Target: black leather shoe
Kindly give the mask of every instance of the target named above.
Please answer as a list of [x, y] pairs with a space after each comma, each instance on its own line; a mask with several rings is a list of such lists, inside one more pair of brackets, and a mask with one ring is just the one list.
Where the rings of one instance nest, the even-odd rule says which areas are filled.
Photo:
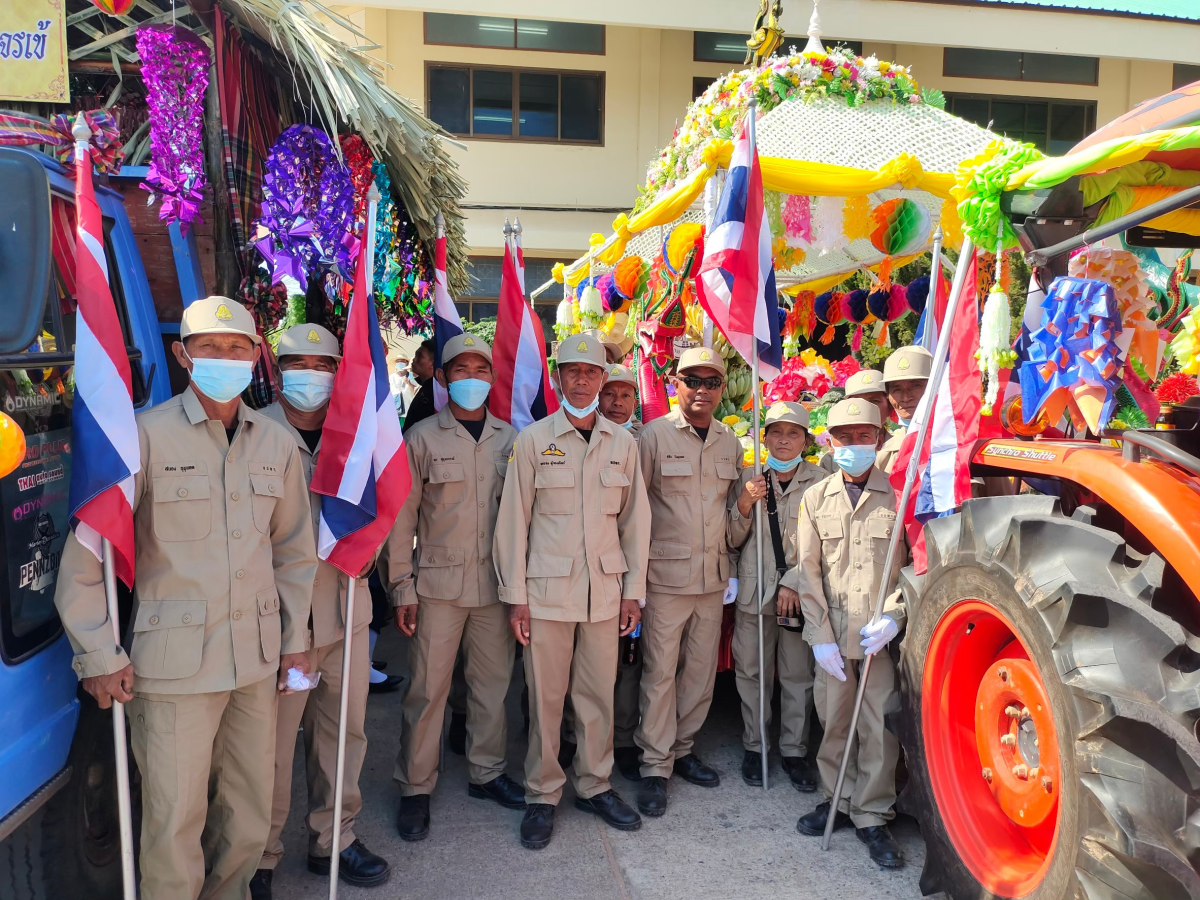
[[520, 827], [520, 840], [523, 847], [533, 850], [539, 850], [545, 848], [550, 842], [553, 834], [555, 805], [536, 803], [528, 805]]
[[642, 777], [640, 773], [641, 751], [635, 747], [615, 747], [614, 752], [614, 760], [620, 774], [627, 780], [633, 782], [640, 782]]
[[459, 756], [465, 756], [466, 750], [466, 717], [464, 713], [452, 712], [448, 734], [448, 745], [452, 753]]
[[[827, 822], [830, 806], [830, 801], [825, 801], [817, 806], [815, 810], [802, 816], [797, 823], [796, 829], [799, 833], [810, 836], [823, 836]], [[850, 817], [846, 814], [838, 812], [835, 819], [834, 831], [850, 825]]]
[[423, 840], [428, 836], [430, 825], [430, 814], [429, 810], [430, 796], [425, 794], [402, 797], [397, 823], [398, 834], [404, 841], [415, 842]]
[[388, 665], [388, 661], [372, 661], [371, 665], [373, 669], [380, 672], [385, 671]]
[[479, 799], [489, 799], [508, 809], [526, 809], [523, 787], [512, 780], [507, 775], [503, 773], [485, 784], [470, 783], [468, 788], [469, 796]]
[[373, 694], [390, 693], [397, 691], [403, 681], [403, 676], [397, 675], [387, 675], [384, 681], [370, 683], [369, 688], [369, 693]]
[[649, 776], [642, 779], [639, 788], [637, 800], [637, 807], [641, 814], [650, 817], [661, 817], [665, 813], [667, 806], [667, 779], [659, 776]]
[[744, 781], [749, 785], [758, 787], [762, 787], [762, 773], [761, 769], [762, 757], [759, 752], [746, 750], [744, 753], [741, 768], [741, 774]]
[[560, 766], [564, 771], [571, 767], [575, 755], [577, 750], [577, 744], [563, 740], [560, 743], [560, 747], [557, 758]]
[[[355, 840], [352, 844], [339, 853], [339, 880], [354, 886], [368, 887], [380, 885], [386, 882], [390, 876], [390, 865], [386, 860], [368, 850], [359, 840]], [[308, 871], [314, 874], [328, 876], [330, 871], [330, 858], [308, 856]]]
[[877, 864], [886, 868], [898, 868], [904, 865], [903, 856], [899, 846], [886, 826], [871, 826], [864, 828], [856, 828], [856, 834], [859, 840], [867, 845], [871, 859]]
[[686, 781], [695, 785], [708, 788], [716, 788], [720, 783], [719, 774], [713, 769], [705, 764], [694, 754], [689, 754], [674, 761], [673, 771]]
[[642, 827], [642, 818], [624, 800], [611, 789], [587, 799], [576, 797], [575, 806], [582, 811], [594, 813], [613, 828], [624, 831], [636, 831]]
[[258, 869], [249, 884], [251, 900], [272, 900], [272, 887], [273, 869]]
[[812, 765], [803, 757], [782, 757], [782, 767], [796, 790], [807, 793], [815, 791], [818, 785], [818, 776]]

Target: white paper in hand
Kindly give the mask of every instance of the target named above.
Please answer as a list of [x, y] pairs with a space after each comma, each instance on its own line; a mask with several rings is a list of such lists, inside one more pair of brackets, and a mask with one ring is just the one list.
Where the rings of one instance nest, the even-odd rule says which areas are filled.
[[320, 672], [306, 674], [294, 667], [289, 667], [287, 674], [287, 688], [292, 691], [306, 691], [316, 687], [320, 680], [321, 676]]

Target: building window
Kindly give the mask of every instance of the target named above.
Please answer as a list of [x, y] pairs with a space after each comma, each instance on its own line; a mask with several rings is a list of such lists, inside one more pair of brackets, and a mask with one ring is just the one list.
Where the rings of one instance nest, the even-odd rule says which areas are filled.
[[425, 44], [550, 51], [603, 55], [605, 51], [605, 26], [585, 23], [434, 13], [424, 13]]
[[[704, 32], [696, 31], [694, 35], [694, 61], [743, 64], [746, 56], [748, 34]], [[857, 55], [862, 55], [862, 42], [827, 39], [823, 41], [828, 50], [842, 45]]]
[[[470, 295], [456, 299], [456, 305], [461, 316], [468, 321], [477, 322], [497, 315], [498, 301], [502, 268], [502, 257], [470, 256], [472, 285]], [[547, 346], [555, 339], [553, 329], [561, 296], [553, 297], [554, 291], [549, 291], [534, 302], [534, 310], [543, 325], [543, 331]], [[531, 291], [552, 278], [552, 270], [557, 261], [568, 265], [572, 260], [537, 259], [526, 257], [525, 282], [527, 290]]]
[[1176, 63], [1173, 67], [1173, 90], [1181, 88], [1194, 82], [1200, 81], [1200, 65], [1182, 64]]
[[970, 48], [956, 48], [948, 47], [944, 49], [943, 76], [1089, 85], [1098, 85], [1098, 58], [1052, 54], [1028, 53]]
[[427, 70], [427, 108], [431, 119], [453, 134], [468, 137], [525, 141], [599, 144], [603, 142], [604, 77], [602, 73], [566, 72], [430, 65]]
[[1030, 143], [1052, 155], [1060, 155], [1068, 151], [1096, 128], [1096, 104], [1091, 101], [997, 97], [962, 94], [947, 94], [947, 111], [1014, 140]]

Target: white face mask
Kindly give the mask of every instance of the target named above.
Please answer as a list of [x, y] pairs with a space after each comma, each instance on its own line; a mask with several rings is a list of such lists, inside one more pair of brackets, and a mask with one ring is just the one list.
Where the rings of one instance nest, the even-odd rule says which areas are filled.
[[309, 412], [317, 410], [328, 402], [333, 391], [334, 373], [305, 369], [285, 370], [282, 374], [282, 394], [290, 405], [300, 411]]

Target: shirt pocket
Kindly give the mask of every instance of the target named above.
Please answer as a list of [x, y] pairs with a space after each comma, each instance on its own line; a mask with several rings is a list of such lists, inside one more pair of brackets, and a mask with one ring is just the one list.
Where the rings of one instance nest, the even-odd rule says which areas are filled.
[[284, 496], [284, 482], [281, 475], [263, 472], [261, 464], [249, 463], [252, 497], [252, 510], [255, 526], [262, 534], [269, 534], [271, 529], [271, 521], [277, 501]]
[[462, 463], [438, 463], [431, 467], [426, 491], [434, 504], [443, 505], [455, 504], [462, 502], [465, 496], [465, 470]]
[[434, 546], [421, 546], [417, 559], [417, 572], [416, 589], [419, 596], [432, 599], [447, 600], [458, 599], [462, 593], [465, 564], [465, 552], [460, 548], [453, 548]]
[[691, 559], [692, 551], [690, 545], [669, 541], [652, 541], [650, 547], [647, 580], [655, 584], [672, 587], [684, 587], [691, 581]]
[[535, 477], [535, 512], [545, 515], [575, 515], [575, 474], [572, 470], [552, 468], [542, 468], [537, 471]]
[[719, 479], [730, 481], [737, 480], [739, 476], [739, 469], [732, 458], [719, 458], [716, 462], [714, 467], [716, 474]]
[[201, 668], [206, 616], [206, 602], [201, 600], [140, 601], [134, 621], [130, 657], [136, 676], [154, 679], [180, 679], [194, 676]]
[[506, 476], [509, 462], [509, 455], [503, 452], [495, 453], [494, 460], [496, 470], [501, 480], [501, 484], [497, 489], [497, 494], [502, 488], [502, 484], [503, 480]]
[[152, 488], [153, 504], [153, 531], [157, 539], [167, 542], [203, 540], [211, 531], [211, 507], [209, 479], [206, 474], [191, 475], [154, 475]]
[[821, 541], [821, 553], [823, 563], [828, 564], [836, 563], [842, 555], [845, 541], [843, 524], [841, 518], [836, 516], [819, 516], [814, 520], [817, 531]]
[[570, 577], [574, 561], [574, 557], [553, 555], [539, 552], [531, 552], [528, 557], [526, 568], [527, 591], [529, 601], [545, 607], [566, 607], [569, 602]]
[[883, 511], [867, 519], [867, 532], [872, 544], [872, 552], [874, 561], [882, 565], [886, 562], [886, 557], [896, 520], [895, 514], [887, 511]]
[[261, 649], [264, 662], [270, 663], [279, 658], [281, 646], [281, 625], [280, 602], [276, 588], [272, 587], [256, 594]]
[[602, 469], [600, 473], [602, 486], [601, 493], [601, 513], [608, 515], [616, 515], [621, 512], [626, 488], [628, 488], [630, 483], [628, 476], [622, 471], [613, 467]]
[[693, 469], [691, 461], [663, 461], [659, 462], [660, 491], [663, 496], [677, 496], [687, 494], [690, 486]]

